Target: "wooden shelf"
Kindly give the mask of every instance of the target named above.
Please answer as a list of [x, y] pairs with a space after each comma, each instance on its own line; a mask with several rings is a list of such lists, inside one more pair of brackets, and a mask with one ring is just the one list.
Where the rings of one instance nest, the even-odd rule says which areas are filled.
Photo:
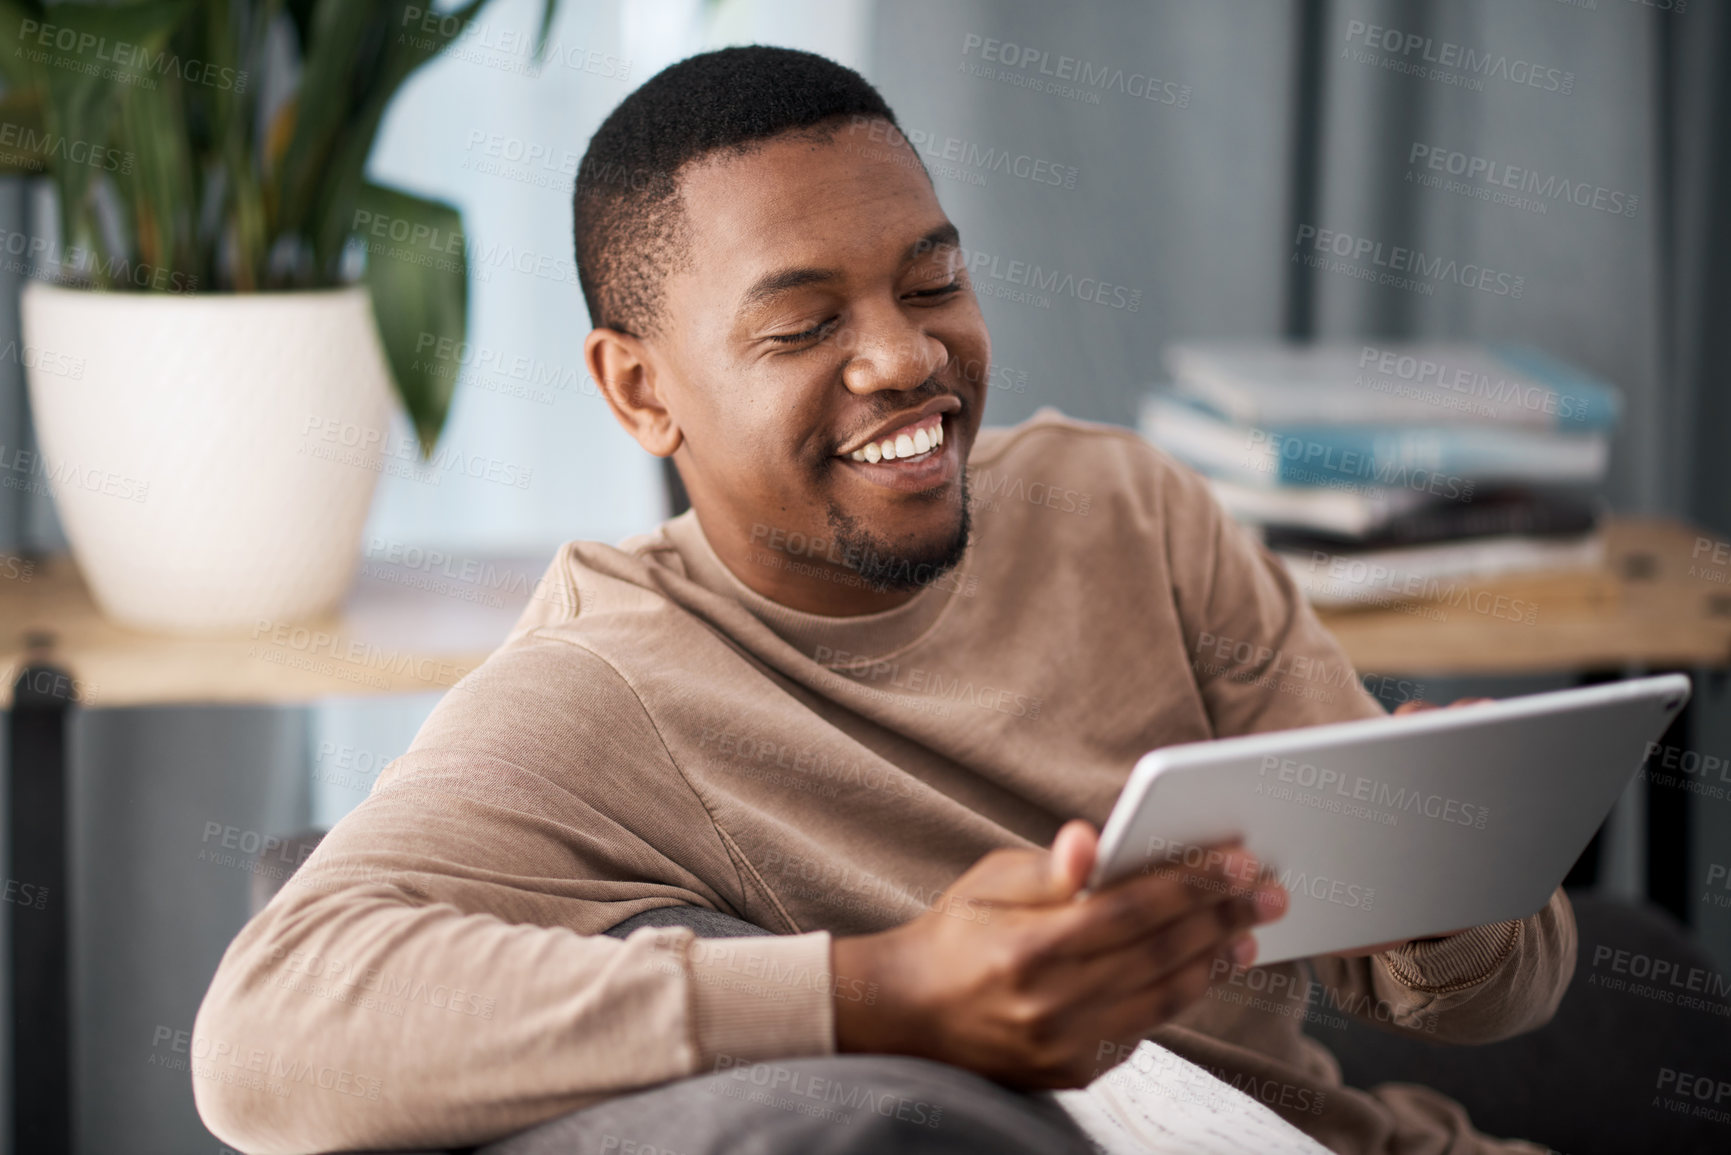
[[[32, 632], [52, 634], [51, 660], [71, 673], [84, 706], [109, 707], [204, 703], [294, 704], [330, 697], [439, 691], [450, 687], [497, 648], [533, 594], [550, 557], [469, 560], [432, 571], [366, 561], [341, 613], [317, 622], [277, 625], [220, 637], [159, 636], [125, 629], [101, 616], [71, 559], [59, 555], [37, 564], [27, 577], [0, 575], [0, 705], [7, 705]], [[1607, 526], [1606, 562], [1600, 570], [1534, 575], [1449, 585], [1446, 600], [1322, 613], [1360, 673], [1448, 675], [1540, 674], [1644, 668], [1724, 668], [1731, 665], [1731, 566], [1711, 564], [1711, 545], [1697, 557], [1698, 541], [1712, 537], [1679, 522], [1614, 518]]]
[[0, 661], [4, 661], [0, 705], [7, 706], [26, 654], [26, 638], [35, 631], [53, 636], [48, 658], [73, 676], [81, 705], [99, 707], [205, 703], [296, 704], [328, 697], [426, 692], [446, 689], [483, 661], [504, 638], [534, 592], [550, 556], [462, 562], [456, 566], [408, 568], [367, 559], [340, 613], [317, 621], [263, 625], [226, 636], [157, 635], [130, 630], [102, 617], [72, 559], [60, 555], [37, 562], [28, 573], [7, 580], [0, 569]]
[[1444, 600], [1321, 613], [1360, 673], [1451, 675], [1534, 674], [1644, 668], [1723, 668], [1731, 664], [1731, 566], [1712, 564], [1713, 535], [1673, 521], [1615, 518], [1607, 523], [1605, 563], [1597, 570], [1525, 575], [1477, 582], [1443, 583], [1448, 592]]

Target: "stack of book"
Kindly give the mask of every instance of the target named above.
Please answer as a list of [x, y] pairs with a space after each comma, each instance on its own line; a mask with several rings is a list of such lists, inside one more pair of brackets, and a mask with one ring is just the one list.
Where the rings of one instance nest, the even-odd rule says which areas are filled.
[[1178, 344], [1167, 351], [1174, 384], [1147, 396], [1139, 419], [1143, 436], [1208, 477], [1217, 498], [1235, 518], [1256, 528], [1314, 603], [1329, 606], [1435, 599], [1457, 583], [1517, 572], [1591, 567], [1602, 561], [1601, 505], [1591, 494], [1604, 475], [1622, 400], [1617, 390], [1531, 347], [1451, 344], [1298, 344], [1291, 343]]

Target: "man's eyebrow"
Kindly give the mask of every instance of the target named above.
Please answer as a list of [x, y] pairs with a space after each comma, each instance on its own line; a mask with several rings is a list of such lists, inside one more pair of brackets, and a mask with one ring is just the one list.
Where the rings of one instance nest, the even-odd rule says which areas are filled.
[[943, 225], [936, 227], [911, 245], [904, 254], [902, 259], [904, 263], [940, 247], [959, 247], [959, 231], [954, 224], [946, 221]]
[[741, 311], [751, 308], [781, 293], [810, 284], [838, 280], [842, 276], [838, 270], [810, 267], [797, 267], [777, 271], [767, 274], [754, 283], [742, 297], [740, 305]]
[[[794, 267], [769, 273], [757, 280], [742, 296], [740, 306], [741, 311], [752, 308], [781, 293], [812, 284], [839, 280], [842, 274], [838, 270], [815, 267]], [[959, 245], [959, 232], [954, 224], [948, 222], [930, 231], [907, 248], [902, 257], [903, 264], [923, 254], [940, 247]]]

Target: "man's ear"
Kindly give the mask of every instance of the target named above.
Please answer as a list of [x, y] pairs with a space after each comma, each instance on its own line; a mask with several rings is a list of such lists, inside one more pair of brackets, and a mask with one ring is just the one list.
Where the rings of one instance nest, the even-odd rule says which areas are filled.
[[595, 328], [587, 335], [584, 348], [585, 365], [618, 421], [646, 451], [659, 457], [669, 457], [681, 446], [682, 434], [668, 407], [662, 381], [641, 339], [618, 330]]

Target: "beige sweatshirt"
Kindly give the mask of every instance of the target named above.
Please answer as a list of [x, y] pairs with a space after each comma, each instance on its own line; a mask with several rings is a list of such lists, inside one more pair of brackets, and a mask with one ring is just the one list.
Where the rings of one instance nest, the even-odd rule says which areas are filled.
[[[226, 951], [194, 1025], [192, 1082], [202, 1119], [225, 1143], [260, 1154], [485, 1141], [623, 1092], [748, 1061], [833, 1052], [833, 998], [876, 1000], [876, 991], [829, 970], [831, 936], [881, 930], [920, 914], [964, 870], [993, 848], [1042, 846], [1073, 816], [1102, 824], [1138, 756], [1166, 744], [1373, 716], [1381, 711], [1279, 567], [1214, 505], [1202, 481], [1131, 434], [1046, 413], [1017, 428], [982, 432], [969, 463], [976, 532], [960, 569], [890, 612], [836, 619], [792, 611], [752, 593], [716, 557], [691, 513], [616, 547], [573, 542], [558, 553], [536, 598], [504, 645], [440, 703], [411, 746]], [[1529, 1150], [1476, 1137], [1456, 1104], [1421, 1088], [1343, 1089], [1335, 1060], [1302, 1027], [1348, 1013], [1439, 1040], [1494, 1041], [1546, 1022], [1572, 976], [1577, 938], [1562, 892], [1539, 915], [1370, 958], [1289, 963], [1239, 972], [1151, 1037], [1250, 1092], [1335, 1151], [1425, 1153]], [[755, 922], [777, 937], [699, 941], [685, 928], [641, 929], [622, 942], [599, 934], [645, 908], [679, 903], [709, 907]], [[830, 550], [762, 526], [761, 539], [808, 556]], [[754, 564], [801, 564], [765, 549]]]

